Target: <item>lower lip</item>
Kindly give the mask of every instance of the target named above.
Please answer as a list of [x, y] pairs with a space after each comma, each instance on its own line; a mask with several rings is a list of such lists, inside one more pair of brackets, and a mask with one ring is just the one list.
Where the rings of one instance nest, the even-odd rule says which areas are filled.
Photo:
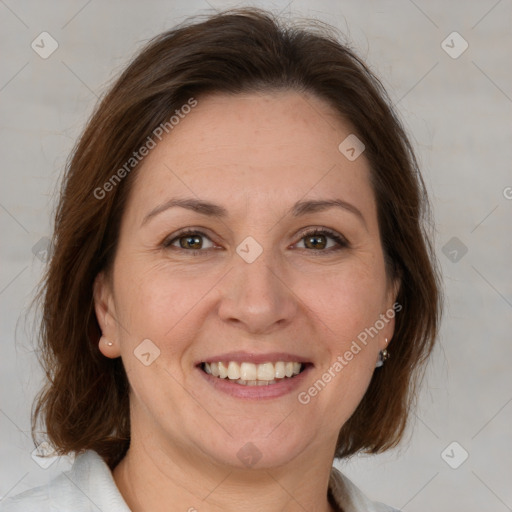
[[305, 369], [299, 374], [293, 377], [284, 379], [274, 384], [259, 386], [260, 385], [249, 386], [238, 384], [234, 381], [227, 379], [218, 378], [206, 373], [200, 367], [196, 367], [206, 381], [209, 383], [217, 390], [226, 394], [239, 398], [256, 400], [277, 398], [289, 394], [301, 386], [310, 370], [312, 369], [312, 365], [307, 365]]

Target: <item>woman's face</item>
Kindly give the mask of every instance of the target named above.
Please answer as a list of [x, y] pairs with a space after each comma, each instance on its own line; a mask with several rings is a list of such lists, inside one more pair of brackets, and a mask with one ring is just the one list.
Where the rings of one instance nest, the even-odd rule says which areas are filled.
[[[268, 93], [198, 97], [198, 103], [147, 156], [138, 170], [124, 214], [111, 280], [98, 278], [95, 289], [96, 312], [105, 338], [114, 344], [99, 343], [105, 357], [121, 357], [130, 383], [132, 434], [156, 444], [167, 454], [185, 453], [222, 465], [272, 467], [322, 451], [332, 457], [339, 430], [360, 403], [374, 371], [379, 352], [392, 337], [394, 322], [391, 313], [396, 293], [386, 276], [369, 167], [364, 152], [352, 162], [338, 147], [353, 131], [340, 121], [329, 106], [315, 97], [293, 92]], [[338, 206], [325, 207], [318, 201], [338, 201]], [[286, 376], [302, 368], [298, 376]]]

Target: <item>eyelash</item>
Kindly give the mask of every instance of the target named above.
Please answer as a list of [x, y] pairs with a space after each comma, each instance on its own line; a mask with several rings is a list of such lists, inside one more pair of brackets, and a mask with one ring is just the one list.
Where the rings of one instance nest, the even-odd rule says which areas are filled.
[[[344, 237], [333, 231], [327, 228], [310, 229], [302, 233], [301, 234], [299, 241], [311, 236], [323, 235], [334, 240], [338, 245], [337, 247], [333, 247], [317, 251], [313, 249], [301, 249], [320, 256], [332, 253], [349, 247], [351, 245]], [[174, 238], [168, 238], [162, 243], [162, 247], [168, 249], [170, 248], [189, 253], [193, 256], [207, 256], [213, 248], [205, 249], [187, 249], [172, 246], [172, 243], [181, 238], [188, 236], [200, 236], [210, 239], [206, 234], [200, 231], [190, 230], [188, 228], [172, 236]]]

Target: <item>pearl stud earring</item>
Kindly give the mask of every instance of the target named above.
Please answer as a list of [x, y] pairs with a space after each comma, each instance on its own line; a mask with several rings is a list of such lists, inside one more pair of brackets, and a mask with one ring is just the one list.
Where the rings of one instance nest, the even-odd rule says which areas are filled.
[[104, 339], [104, 343], [105, 343], [109, 346], [113, 346], [113, 342], [112, 342], [108, 340], [104, 337], [102, 336], [103, 341]]

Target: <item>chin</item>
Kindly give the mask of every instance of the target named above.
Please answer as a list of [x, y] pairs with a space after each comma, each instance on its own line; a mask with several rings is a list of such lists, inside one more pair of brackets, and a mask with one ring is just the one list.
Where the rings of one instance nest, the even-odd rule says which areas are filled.
[[230, 437], [219, 442], [213, 451], [211, 444], [204, 448], [218, 464], [244, 469], [267, 469], [276, 468], [287, 464], [300, 455], [311, 443], [311, 439], [307, 439], [298, 433], [294, 435], [289, 429], [283, 429], [282, 433], [278, 433], [274, 426], [274, 433], [270, 428], [260, 435], [255, 435], [254, 430], [248, 429], [243, 433], [239, 433]]

